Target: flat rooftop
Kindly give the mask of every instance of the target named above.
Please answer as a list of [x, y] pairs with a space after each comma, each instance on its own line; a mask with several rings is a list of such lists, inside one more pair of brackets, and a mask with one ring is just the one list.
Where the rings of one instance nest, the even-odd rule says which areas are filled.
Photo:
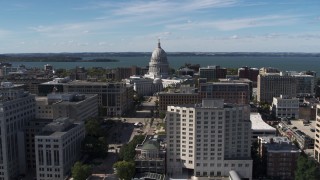
[[264, 121], [263, 120], [260, 114], [258, 113], [250, 113], [250, 119], [252, 126], [251, 124], [251, 128], [253, 131], [257, 131], [261, 130], [266, 131], [266, 130], [268, 131], [272, 131], [276, 132], [276, 128], [273, 127], [268, 124]]
[[287, 123], [287, 125], [292, 131], [296, 131], [299, 130], [312, 138], [315, 138], [315, 131], [313, 132], [312, 133], [311, 129], [315, 130], [316, 125], [316, 121], [310, 121], [309, 123], [305, 124], [304, 125], [303, 120], [291, 120], [291, 124], [289, 126]]

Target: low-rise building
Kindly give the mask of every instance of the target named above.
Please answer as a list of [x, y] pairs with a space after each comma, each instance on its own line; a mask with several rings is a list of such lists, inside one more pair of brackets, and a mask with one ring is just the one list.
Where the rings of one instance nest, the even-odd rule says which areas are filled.
[[252, 134], [252, 142], [257, 141], [259, 136], [276, 136], [276, 128], [273, 127], [268, 124], [264, 121], [259, 113], [250, 113], [251, 128]]
[[283, 95], [280, 95], [280, 97], [274, 97], [273, 100], [272, 104], [270, 108], [275, 117], [279, 119], [283, 118], [298, 119], [299, 117], [299, 99], [295, 97], [291, 97]]
[[44, 127], [41, 133], [35, 136], [35, 150], [36, 158], [37, 180], [59, 180], [64, 179], [70, 174], [71, 168], [76, 161], [79, 160], [81, 151], [81, 143], [85, 136], [85, 128], [83, 122], [77, 122], [71, 123], [72, 120], [68, 118], [59, 118], [50, 123]]
[[157, 136], [151, 137], [147, 136], [143, 143], [138, 145], [137, 146], [135, 150], [136, 150], [136, 155], [134, 160], [135, 162], [136, 169], [136, 173], [143, 173], [148, 172], [160, 174], [165, 174], [165, 148], [164, 143], [157, 139]]
[[273, 137], [267, 136], [269, 137], [259, 137], [259, 154], [262, 159], [262, 161], [266, 168], [266, 176], [274, 178], [281, 180], [294, 180], [296, 167], [297, 167], [297, 160], [301, 152], [301, 150], [294, 145], [287, 137]]

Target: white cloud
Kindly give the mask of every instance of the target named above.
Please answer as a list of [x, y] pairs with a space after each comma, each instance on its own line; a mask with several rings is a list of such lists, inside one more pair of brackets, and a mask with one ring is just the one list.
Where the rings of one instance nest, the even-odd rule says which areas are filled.
[[182, 30], [197, 28], [214, 28], [223, 31], [229, 31], [242, 29], [247, 28], [263, 27], [268, 26], [281, 26], [291, 24], [295, 22], [300, 17], [295, 15], [294, 16], [290, 15], [266, 15], [268, 16], [263, 16], [251, 18], [225, 19], [227, 20], [209, 20], [190, 23], [174, 24], [169, 25], [167, 26], [168, 28], [179, 29], [184, 29]]

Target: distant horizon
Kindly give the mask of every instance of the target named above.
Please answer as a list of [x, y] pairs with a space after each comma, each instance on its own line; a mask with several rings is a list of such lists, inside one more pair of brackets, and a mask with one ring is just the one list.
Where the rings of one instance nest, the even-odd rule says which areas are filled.
[[273, 0], [183, 0], [150, 0], [111, 0], [107, 1], [99, 0], [74, 0], [64, 1], [60, 0], [50, 1], [31, 0], [27, 1], [15, 0], [9, 1], [0, 1], [0, 20], [1, 24], [0, 33], [1, 44], [0, 49], [0, 54], [23, 53], [57, 53], [68, 52], [72, 53], [87, 52], [152, 52], [156, 46], [159, 37], [163, 48], [166, 52], [285, 52], [320, 53], [320, 15], [319, 10], [320, 0], [283, 0], [279, 1]]
[[[262, 54], [319, 54], [320, 56], [320, 52], [252, 52], [235, 52], [237, 51], [231, 52], [214, 52], [196, 51], [174, 51], [168, 52], [166, 51], [167, 54], [181, 53], [214, 53], [222, 55], [223, 54], [230, 54], [234, 53], [243, 54], [255, 54], [253, 53]], [[19, 53], [20, 52], [14, 53], [0, 53], [0, 55], [7, 55], [32, 54], [74, 54], [93, 53], [141, 53], [152, 54], [152, 50], [151, 52], [143, 51], [121, 51], [115, 52], [117, 51], [111, 52], [106, 51], [104, 52], [96, 52], [84, 51], [82, 52], [37, 52]], [[206, 55], [210, 56], [208, 54]], [[213, 54], [212, 56], [214, 56]]]

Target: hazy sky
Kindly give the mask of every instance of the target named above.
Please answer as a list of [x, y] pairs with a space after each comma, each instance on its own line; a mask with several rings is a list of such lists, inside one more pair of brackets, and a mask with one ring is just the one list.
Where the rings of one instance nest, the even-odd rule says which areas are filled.
[[320, 0], [133, 0], [129, 1], [123, 0], [11, 0], [0, 0], [0, 53], [49, 52], [121, 52], [125, 51], [144, 52], [150, 52], [156, 47], [157, 39], [161, 38], [162, 48], [169, 52], [186, 51], [199, 52], [320, 52]]

